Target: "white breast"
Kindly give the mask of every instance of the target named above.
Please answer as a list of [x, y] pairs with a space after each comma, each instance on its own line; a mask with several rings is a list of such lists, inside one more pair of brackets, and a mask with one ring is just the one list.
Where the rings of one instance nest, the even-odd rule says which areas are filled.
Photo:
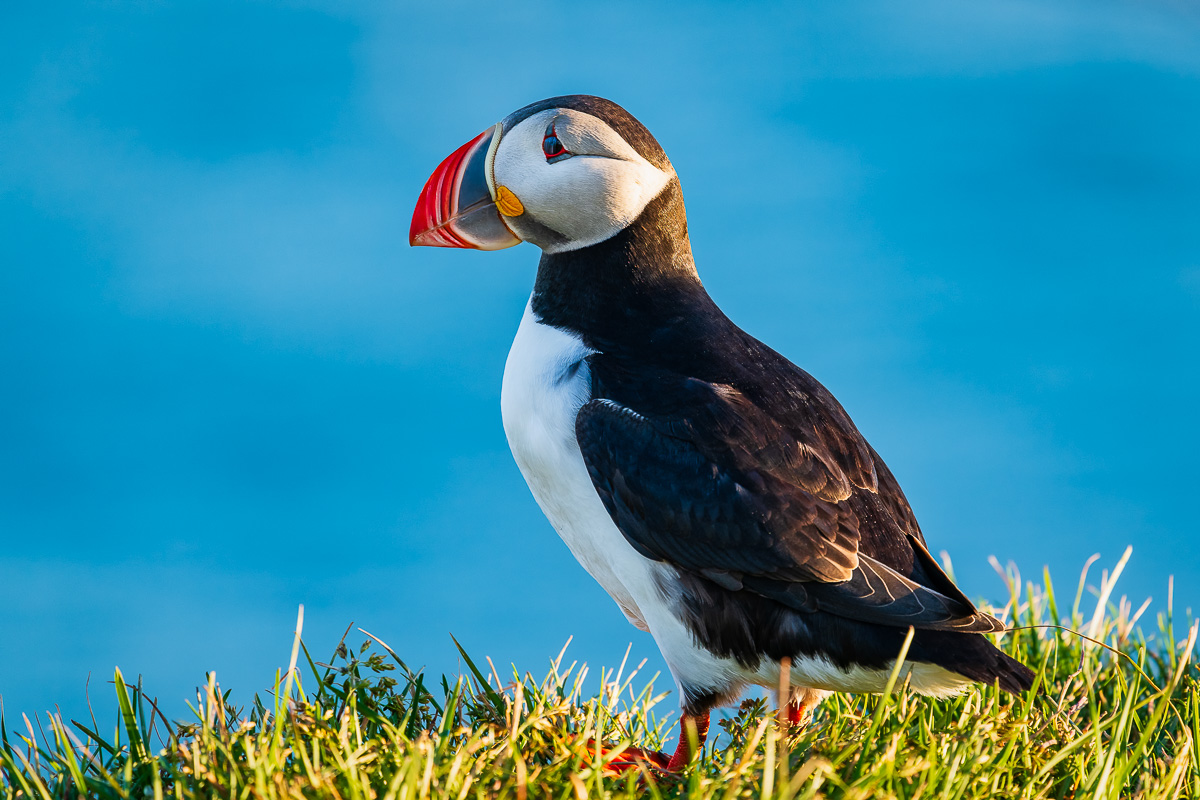
[[505, 366], [501, 402], [504, 428], [515, 459], [541, 509], [581, 565], [600, 583], [637, 627], [647, 630], [637, 599], [657, 590], [652, 583], [651, 563], [633, 550], [609, 517], [589, 477], [574, 435], [576, 416], [590, 394], [590, 374], [585, 358], [593, 352], [577, 337], [560, 329], [541, 324], [527, 306]]
[[[638, 554], [614, 525], [590, 478], [576, 440], [575, 423], [580, 407], [590, 399], [590, 375], [586, 357], [593, 353], [580, 338], [558, 328], [541, 324], [527, 305], [505, 367], [501, 401], [504, 428], [515, 459], [541, 509], [578, 561], [609, 594], [635, 626], [652, 633], [679, 685], [735, 695], [744, 683], [777, 686], [778, 665], [765, 662], [756, 670], [748, 670], [731, 659], [718, 657], [698, 645], [659, 587], [671, 583], [671, 570]], [[880, 691], [890, 670], [839, 669], [821, 657], [797, 655], [792, 668], [793, 685], [831, 690]], [[917, 690], [938, 695], [953, 691], [966, 680], [931, 665], [915, 665], [913, 677]]]

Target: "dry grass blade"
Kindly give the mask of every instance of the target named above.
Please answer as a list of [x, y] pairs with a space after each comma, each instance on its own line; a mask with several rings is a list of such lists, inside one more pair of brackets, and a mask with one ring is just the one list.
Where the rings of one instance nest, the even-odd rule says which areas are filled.
[[[328, 797], [337, 800], [433, 800], [571, 798], [734, 800], [761, 798], [953, 797], [968, 800], [999, 797], [1130, 797], [1159, 800], [1200, 793], [1200, 694], [1194, 657], [1200, 626], [1189, 621], [1183, 641], [1177, 642], [1171, 603], [1154, 633], [1135, 628], [1143, 610], [1125, 600], [1110, 602], [1128, 553], [1099, 581], [1097, 609], [1080, 612], [1087, 570], [1070, 613], [1060, 618], [1047, 574], [1043, 586], [1022, 585], [1016, 569], [1001, 570], [1011, 595], [1001, 614], [1014, 623], [998, 644], [1034, 669], [1045, 691], [1020, 699], [983, 686], [946, 701], [918, 697], [907, 690], [905, 661], [914, 633], [910, 630], [882, 696], [834, 695], [818, 708], [812, 722], [798, 734], [787, 728], [790, 664], [781, 663], [777, 714], [764, 699], [750, 700], [715, 724], [712, 744], [688, 768], [683, 781], [636, 770], [613, 776], [595, 741], [661, 751], [673, 715], [659, 716], [653, 681], [634, 686], [637, 670], [603, 671], [596, 686], [583, 665], [565, 666], [564, 650], [541, 682], [517, 673], [506, 687], [493, 667], [489, 678], [460, 647], [467, 676], [427, 683], [424, 675], [410, 672], [393, 649], [371, 635], [356, 650], [339, 643], [329, 665], [299, 666], [303, 614], [298, 615], [288, 671], [277, 675], [273, 698], [251, 698], [245, 708], [234, 708], [210, 673], [198, 694], [194, 721], [167, 723], [141, 686], [116, 675], [116, 702], [108, 705], [117, 737], [103, 740], [98, 726], [73, 723], [83, 740], [51, 714], [49, 731], [13, 735], [0, 715], [0, 800], [45, 800], [86, 797], [90, 800], [198, 800], [215, 796], [254, 800]], [[148, 742], [167, 726], [165, 747], [154, 750]]]

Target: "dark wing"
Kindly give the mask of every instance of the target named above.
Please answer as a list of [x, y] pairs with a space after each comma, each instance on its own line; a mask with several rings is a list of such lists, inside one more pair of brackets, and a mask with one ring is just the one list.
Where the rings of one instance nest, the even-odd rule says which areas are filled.
[[[985, 632], [1003, 629], [999, 622], [976, 611], [927, 553], [914, 519], [895, 518], [898, 504], [912, 517], [904, 497], [880, 497], [872, 451], [847, 419], [837, 430], [832, 448], [820, 428], [839, 422], [833, 412], [818, 416], [817, 426], [784, 426], [736, 388], [675, 376], [652, 400], [629, 383], [628, 376], [613, 371], [606, 382], [615, 394], [647, 397], [645, 414], [614, 399], [594, 399], [581, 408], [576, 423], [577, 439], [592, 480], [610, 515], [631, 545], [643, 556], [703, 575], [726, 588], [749, 590], [801, 610], [822, 610], [855, 620], [928, 629]], [[889, 550], [883, 560], [871, 556], [883, 542]], [[858, 438], [850, 452], [837, 445]], [[867, 552], [860, 546], [866, 539], [875, 543]], [[885, 469], [884, 484], [896, 483]], [[830, 396], [835, 412], [846, 415]]]

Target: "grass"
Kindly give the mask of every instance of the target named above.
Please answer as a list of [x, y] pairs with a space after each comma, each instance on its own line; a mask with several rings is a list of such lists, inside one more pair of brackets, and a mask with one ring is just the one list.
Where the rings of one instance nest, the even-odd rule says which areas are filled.
[[[597, 739], [660, 748], [672, 728], [674, 704], [633, 673], [601, 671], [598, 681], [560, 655], [540, 682], [526, 674], [503, 682], [492, 668], [487, 675], [462, 651], [467, 675], [433, 681], [411, 671], [393, 651], [373, 636], [353, 650], [340, 643], [330, 665], [313, 662], [297, 636], [289, 671], [276, 675], [274, 691], [238, 708], [211, 678], [198, 693], [192, 722], [169, 723], [139, 684], [130, 685], [116, 672], [116, 728], [102, 732], [94, 721], [24, 720], [21, 732], [0, 725], [0, 792], [6, 798], [252, 798], [325, 797], [343, 800], [470, 798], [694, 797], [715, 800], [742, 798], [1200, 798], [1200, 694], [1192, 658], [1198, 629], [1192, 625], [1177, 638], [1169, 606], [1152, 637], [1143, 634], [1131, 604], [1112, 596], [1124, 559], [1094, 587], [1095, 611], [1085, 588], [1087, 567], [1065, 615], [1047, 573], [1041, 586], [1023, 585], [1013, 568], [1006, 572], [1012, 599], [999, 613], [1019, 628], [1003, 636], [1002, 647], [1037, 671], [1039, 692], [1018, 699], [984, 686], [949, 701], [928, 700], [907, 691], [903, 679], [885, 696], [835, 695], [819, 708], [812, 723], [797, 735], [780, 736], [768, 702], [749, 700], [713, 729], [713, 741], [679, 779], [641, 773], [610, 777], [588, 743]], [[1062, 630], [1056, 624], [1084, 631], [1090, 639]]]

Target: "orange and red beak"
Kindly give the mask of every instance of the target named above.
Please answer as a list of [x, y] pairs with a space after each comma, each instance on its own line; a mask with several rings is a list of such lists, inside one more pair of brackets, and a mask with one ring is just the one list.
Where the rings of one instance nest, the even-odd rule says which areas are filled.
[[417, 202], [410, 230], [410, 245], [467, 248], [494, 250], [510, 247], [521, 242], [506, 225], [496, 205], [496, 190], [491, 173], [492, 164], [501, 134], [501, 126], [497, 125], [485, 131], [456, 150], [440, 164], [426, 183]]

